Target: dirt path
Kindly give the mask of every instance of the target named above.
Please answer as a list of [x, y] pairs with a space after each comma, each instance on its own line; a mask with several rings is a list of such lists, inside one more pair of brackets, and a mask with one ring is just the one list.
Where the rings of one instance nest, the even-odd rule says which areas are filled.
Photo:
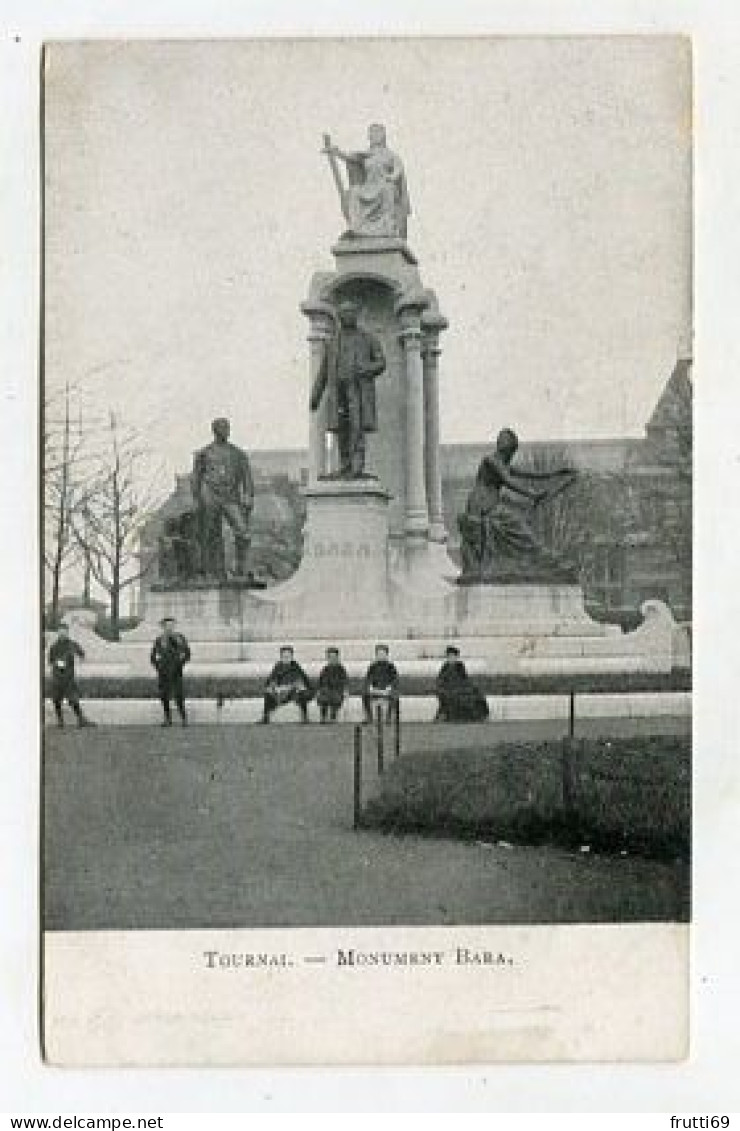
[[[674, 919], [686, 916], [686, 868], [637, 859], [573, 854], [550, 848], [512, 848], [352, 831], [350, 728], [280, 727], [114, 728], [46, 733], [45, 780], [45, 914], [49, 929], [155, 928], [553, 922]], [[421, 725], [412, 729], [415, 748], [445, 740], [439, 728]]]

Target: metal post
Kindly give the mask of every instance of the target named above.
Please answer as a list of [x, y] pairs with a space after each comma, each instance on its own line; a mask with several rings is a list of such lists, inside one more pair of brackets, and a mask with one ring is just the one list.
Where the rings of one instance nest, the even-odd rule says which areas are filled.
[[572, 741], [566, 737], [562, 742], [561, 748], [562, 770], [562, 791], [564, 815], [568, 828], [571, 832], [575, 826], [576, 818], [575, 795], [574, 749]]
[[377, 752], [377, 761], [378, 773], [381, 774], [384, 772], [384, 740], [383, 725], [382, 706], [376, 707], [376, 730]]
[[362, 765], [362, 728], [360, 724], [356, 724], [354, 728], [354, 763], [353, 786], [353, 829], [359, 829], [361, 816], [361, 787]]
[[394, 733], [394, 753], [396, 759], [400, 756], [401, 748], [400, 714], [400, 695], [395, 704]]
[[569, 695], [569, 725], [568, 734], [571, 739], [574, 737], [575, 725], [575, 692], [571, 691]]

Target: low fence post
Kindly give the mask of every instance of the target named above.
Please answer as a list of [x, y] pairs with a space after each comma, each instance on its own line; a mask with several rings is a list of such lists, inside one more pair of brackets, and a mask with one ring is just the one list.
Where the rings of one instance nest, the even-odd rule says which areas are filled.
[[400, 719], [400, 695], [395, 704], [394, 723], [394, 755], [396, 759], [400, 756], [401, 744]]
[[377, 763], [378, 773], [382, 775], [384, 771], [384, 738], [382, 709], [379, 705], [376, 709], [376, 731], [377, 753]]
[[575, 753], [573, 739], [569, 737], [562, 740], [561, 751], [561, 763], [563, 808], [566, 824], [569, 830], [572, 830], [576, 822], [577, 815], [576, 811], [575, 780]]
[[360, 825], [361, 813], [362, 771], [362, 729], [361, 724], [356, 724], [354, 728], [354, 752], [353, 793], [353, 829], [358, 829]]
[[570, 739], [574, 739], [575, 727], [575, 693], [572, 689], [569, 694], [569, 712], [568, 735]]

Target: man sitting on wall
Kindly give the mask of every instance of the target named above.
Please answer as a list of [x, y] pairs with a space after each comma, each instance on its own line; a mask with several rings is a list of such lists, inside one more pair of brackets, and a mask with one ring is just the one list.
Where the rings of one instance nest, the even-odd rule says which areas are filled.
[[399, 674], [395, 666], [389, 659], [389, 647], [384, 644], [377, 644], [375, 648], [375, 659], [368, 667], [365, 678], [363, 692], [363, 702], [366, 721], [371, 723], [375, 706], [386, 704], [386, 718], [389, 723], [398, 711], [399, 689]]
[[318, 685], [317, 698], [322, 723], [329, 721], [335, 722], [345, 697], [348, 681], [348, 676], [346, 670], [340, 660], [340, 653], [338, 647], [330, 646], [326, 651], [327, 662], [320, 672]]
[[479, 689], [469, 678], [464, 664], [461, 660], [459, 649], [451, 644], [445, 651], [445, 660], [441, 667], [436, 680], [436, 687], [439, 703], [436, 721], [458, 722], [483, 721], [488, 718], [489, 712], [485, 697]]
[[308, 723], [308, 704], [313, 696], [310, 682], [305, 672], [295, 659], [293, 647], [287, 645], [280, 648], [280, 657], [270, 673], [265, 690], [262, 723], [269, 723], [271, 713], [278, 707], [291, 702], [297, 703], [301, 712], [301, 722]]

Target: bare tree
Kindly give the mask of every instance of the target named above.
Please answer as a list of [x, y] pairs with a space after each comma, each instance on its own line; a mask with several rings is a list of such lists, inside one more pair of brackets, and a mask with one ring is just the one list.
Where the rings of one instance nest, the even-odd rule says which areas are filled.
[[83, 501], [71, 516], [71, 525], [75, 541], [84, 557], [93, 579], [109, 595], [111, 635], [120, 640], [121, 595], [143, 577], [153, 564], [153, 556], [143, 561], [140, 554], [140, 536], [142, 528], [162, 498], [161, 476], [147, 467], [148, 454], [133, 432], [123, 430], [111, 411], [104, 441], [99, 452], [94, 458], [94, 468]]
[[[49, 395], [44, 405], [42, 458], [43, 462], [44, 510], [43, 551], [45, 565], [50, 577], [51, 593], [49, 613], [52, 623], [58, 621], [63, 575], [78, 555], [79, 548], [72, 534], [72, 515], [81, 505], [85, 492], [85, 440], [79, 391], [67, 382], [62, 393]], [[78, 421], [72, 420], [74, 401], [78, 402]]]

